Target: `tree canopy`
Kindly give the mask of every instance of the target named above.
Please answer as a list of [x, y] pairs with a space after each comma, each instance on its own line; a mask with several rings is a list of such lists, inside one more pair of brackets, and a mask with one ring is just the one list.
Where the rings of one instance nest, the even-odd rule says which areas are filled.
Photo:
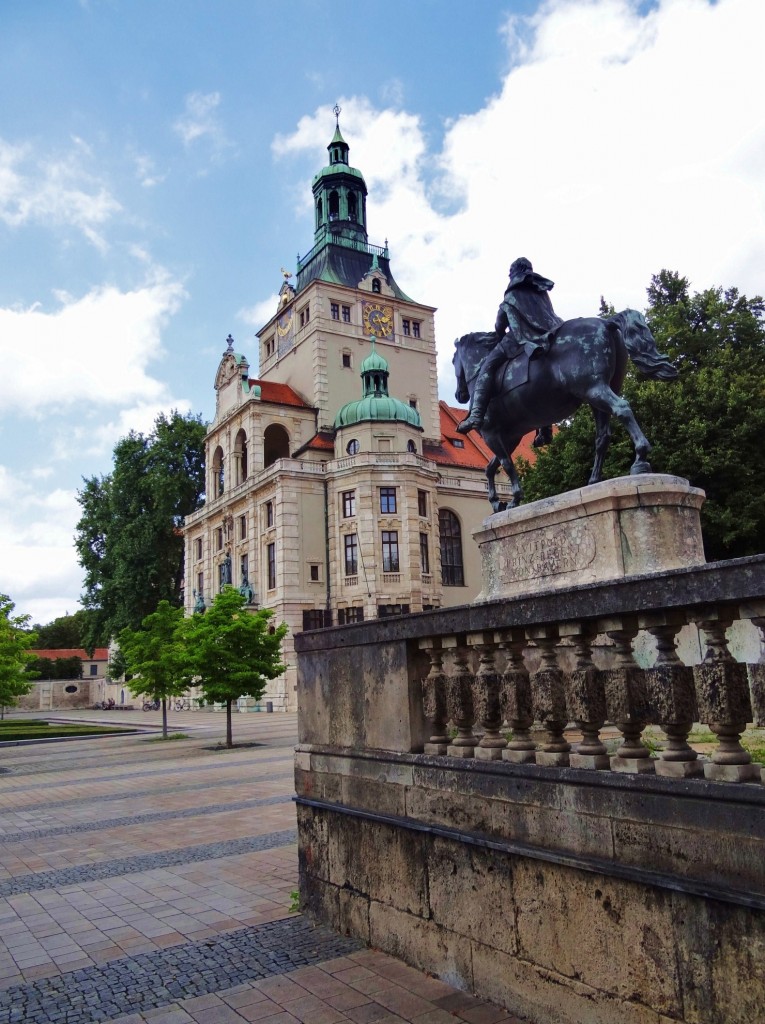
[[87, 613], [82, 610], [70, 615], [61, 616], [44, 625], [35, 623], [32, 627], [37, 634], [37, 642], [35, 646], [39, 649], [75, 649], [84, 647], [84, 637], [87, 626]]
[[185, 642], [189, 666], [208, 703], [222, 703], [226, 705], [227, 723], [227, 746], [232, 747], [231, 704], [241, 696], [250, 696], [258, 700], [262, 697], [268, 680], [280, 675], [285, 667], [280, 661], [281, 642], [288, 628], [284, 623], [274, 628], [268, 624], [274, 613], [264, 608], [252, 613], [245, 609], [246, 598], [231, 586], [225, 586], [203, 614], [195, 614], [181, 623], [181, 633]]
[[0, 593], [0, 711], [15, 704], [19, 697], [30, 691], [32, 685], [26, 668], [35, 658], [27, 652], [27, 648], [34, 645], [36, 641], [36, 634], [29, 631], [30, 616], [26, 615], [12, 615], [15, 605], [7, 595]]
[[179, 529], [185, 517], [200, 507], [204, 496], [204, 440], [206, 428], [199, 417], [173, 413], [169, 418], [160, 414], [150, 435], [132, 432], [114, 446], [114, 471], [106, 476], [86, 479], [78, 497], [82, 512], [74, 538], [79, 560], [85, 572], [83, 605], [89, 614], [83, 644], [88, 650], [126, 628], [137, 629], [143, 621], [164, 599], [174, 606], [180, 605], [183, 568], [183, 540]]
[[[669, 383], [642, 380], [631, 365], [622, 390], [653, 448], [649, 457], [655, 471], [684, 477], [707, 494], [701, 514], [706, 553], [709, 560], [759, 553], [765, 550], [765, 443], [765, 305], [759, 296], [749, 300], [734, 288], [710, 288], [691, 295], [688, 279], [664, 269], [650, 280], [646, 318], [661, 351], [669, 356], [680, 371], [677, 381]], [[519, 465], [527, 499], [531, 501], [585, 485], [594, 458], [594, 420], [588, 407], [582, 407], [557, 433], [548, 449], [540, 453], [534, 465]], [[627, 433], [614, 423], [614, 439], [605, 463], [604, 476], [613, 477], [627, 474], [634, 455]], [[602, 300], [600, 309], [606, 313], [611, 308]]]
[[162, 600], [154, 612], [144, 618], [141, 628], [137, 630], [126, 628], [119, 633], [119, 645], [126, 672], [132, 676], [127, 684], [133, 695], [148, 695], [162, 702], [163, 736], [167, 738], [167, 698], [183, 694], [189, 686], [188, 661], [185, 648], [180, 639], [179, 628], [183, 618], [183, 609], [174, 607], [166, 600]]

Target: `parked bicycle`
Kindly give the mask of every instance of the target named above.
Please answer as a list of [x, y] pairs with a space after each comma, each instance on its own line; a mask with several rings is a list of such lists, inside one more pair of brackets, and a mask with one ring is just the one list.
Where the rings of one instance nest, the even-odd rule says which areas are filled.
[[159, 710], [160, 706], [160, 700], [145, 700], [143, 703], [143, 712]]
[[191, 710], [191, 703], [189, 699], [183, 698], [185, 699], [176, 699], [174, 706], [174, 711], [187, 711]]

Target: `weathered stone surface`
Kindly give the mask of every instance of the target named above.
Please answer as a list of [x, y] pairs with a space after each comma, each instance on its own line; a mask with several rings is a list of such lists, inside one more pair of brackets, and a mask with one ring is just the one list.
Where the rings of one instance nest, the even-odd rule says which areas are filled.
[[727, 722], [746, 723], [752, 721], [752, 711], [750, 701], [746, 666], [732, 660], [726, 661], [705, 661], [693, 668], [693, 673], [697, 696], [700, 720], [707, 723]]
[[427, 859], [430, 910], [433, 921], [452, 932], [484, 942], [507, 953], [515, 953], [517, 949], [515, 930], [515, 911], [512, 894], [512, 867], [509, 857], [494, 851], [435, 838], [427, 847]]
[[525, 804], [497, 803], [493, 806], [492, 834], [510, 840], [562, 851], [569, 851], [575, 849], [581, 853], [601, 857], [611, 857], [613, 848], [611, 825], [607, 818]]
[[483, 589], [476, 600], [483, 601], [613, 579], [621, 577], [703, 564], [704, 558], [699, 513], [705, 494], [678, 477], [649, 474], [610, 480], [492, 515], [473, 536], [481, 549]]
[[326, 815], [311, 808], [297, 805], [298, 834], [298, 856], [300, 877], [309, 876], [313, 878], [328, 881], [330, 876], [329, 861], [329, 829]]
[[364, 895], [356, 893], [348, 889], [343, 888], [338, 891], [338, 930], [344, 934], [360, 939], [366, 943], [370, 943], [370, 925], [369, 916], [370, 900]]
[[433, 974], [454, 987], [471, 990], [473, 982], [469, 942], [462, 936], [389, 906], [373, 902], [370, 907], [370, 942], [372, 946], [404, 960], [415, 967]]
[[421, 854], [421, 837], [416, 833], [382, 824], [344, 816], [332, 816], [329, 834], [329, 854], [330, 880], [339, 887], [348, 888], [375, 901], [394, 905], [408, 913], [427, 917], [427, 882], [424, 860]]
[[580, 981], [540, 967], [523, 959], [507, 955], [479, 943], [472, 942], [472, 963], [474, 990], [481, 993], [481, 997], [508, 1008], [511, 1012], [535, 1024], [676, 1024], [676, 1019], [671, 1019], [639, 1003], [625, 1000], [584, 985]]
[[754, 724], [760, 727], [765, 726], [765, 664], [748, 664], [747, 669], [753, 718]]
[[571, 977], [595, 989], [626, 1000], [638, 993], [644, 994], [640, 1001], [649, 1004], [656, 1012], [680, 1016], [681, 997], [672, 927], [672, 905], [669, 893], [582, 873], [561, 867], [519, 859], [513, 867], [513, 892], [518, 910], [519, 955], [549, 970]]
[[765, 913], [756, 914], [715, 901], [694, 900], [678, 893], [673, 895], [674, 940], [678, 948], [678, 962], [684, 1002], [684, 1020], [691, 1024], [754, 1024], [765, 1019]]
[[295, 770], [295, 788], [298, 795], [308, 798], [324, 800], [335, 803], [341, 802], [342, 796], [342, 775], [316, 771], [307, 771]]
[[406, 804], [406, 790], [402, 784], [373, 781], [363, 777], [352, 775], [342, 777], [342, 802], [347, 805], [362, 809], [374, 810], [378, 813], [400, 815], [405, 814]]
[[472, 796], [469, 801], [456, 799], [452, 794], [433, 789], [424, 789], [417, 787], [407, 792], [406, 807], [406, 814], [416, 820], [430, 824], [440, 824], [455, 828], [474, 829], [480, 831], [490, 831], [492, 822], [492, 805], [488, 800]]

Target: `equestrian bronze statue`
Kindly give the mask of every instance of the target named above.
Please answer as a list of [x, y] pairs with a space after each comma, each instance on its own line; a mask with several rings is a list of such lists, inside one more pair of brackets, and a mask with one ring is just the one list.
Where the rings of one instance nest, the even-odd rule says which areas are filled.
[[[611, 439], [610, 416], [614, 416], [626, 427], [637, 453], [630, 472], [636, 474], [652, 472], [646, 457], [651, 447], [635, 419], [628, 402], [620, 394], [629, 358], [647, 378], [670, 381], [678, 376], [675, 366], [657, 350], [655, 341], [641, 313], [628, 309], [607, 319], [592, 317], [563, 321], [555, 315], [548, 294], [554, 283], [534, 273], [528, 259], [516, 260], [510, 269], [510, 283], [500, 306], [494, 332], [468, 334], [455, 341], [454, 367], [458, 385], [456, 396], [459, 402], [471, 401], [470, 415], [457, 427], [462, 432], [477, 428], [494, 456], [486, 467], [490, 502], [495, 512], [519, 505], [524, 495], [511, 456], [525, 434], [536, 429], [535, 446], [550, 442], [550, 425], [571, 416], [582, 403], [592, 407], [596, 425], [595, 458], [588, 483], [601, 481], [604, 459]], [[496, 471], [501, 465], [510, 480], [513, 498], [509, 504], [499, 500], [495, 484]]]

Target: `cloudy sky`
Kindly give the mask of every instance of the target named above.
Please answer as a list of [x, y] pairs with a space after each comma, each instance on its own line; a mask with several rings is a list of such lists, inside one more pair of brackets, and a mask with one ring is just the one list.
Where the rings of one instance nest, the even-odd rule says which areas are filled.
[[695, 288], [735, 284], [749, 295], [765, 292], [765, 81], [763, 0], [398, 0], [367, 6], [341, 0], [42, 0], [4, 0], [0, 6], [0, 352], [0, 589], [40, 623], [77, 608], [82, 579], [72, 546], [82, 478], [109, 472], [113, 443], [131, 429], [149, 430], [158, 412], [175, 408], [212, 417], [214, 374], [229, 331], [257, 368], [254, 333], [274, 311], [281, 266], [291, 267], [312, 245], [310, 179], [324, 163], [338, 102], [343, 133], [368, 184], [370, 242], [389, 240], [395, 277], [408, 294], [437, 308], [442, 397], [452, 400], [451, 351], [455, 335], [491, 326], [511, 259], [523, 254], [556, 283], [553, 301], [562, 316], [593, 315], [602, 294], [617, 306], [643, 307], [650, 276], [664, 266], [688, 276]]

